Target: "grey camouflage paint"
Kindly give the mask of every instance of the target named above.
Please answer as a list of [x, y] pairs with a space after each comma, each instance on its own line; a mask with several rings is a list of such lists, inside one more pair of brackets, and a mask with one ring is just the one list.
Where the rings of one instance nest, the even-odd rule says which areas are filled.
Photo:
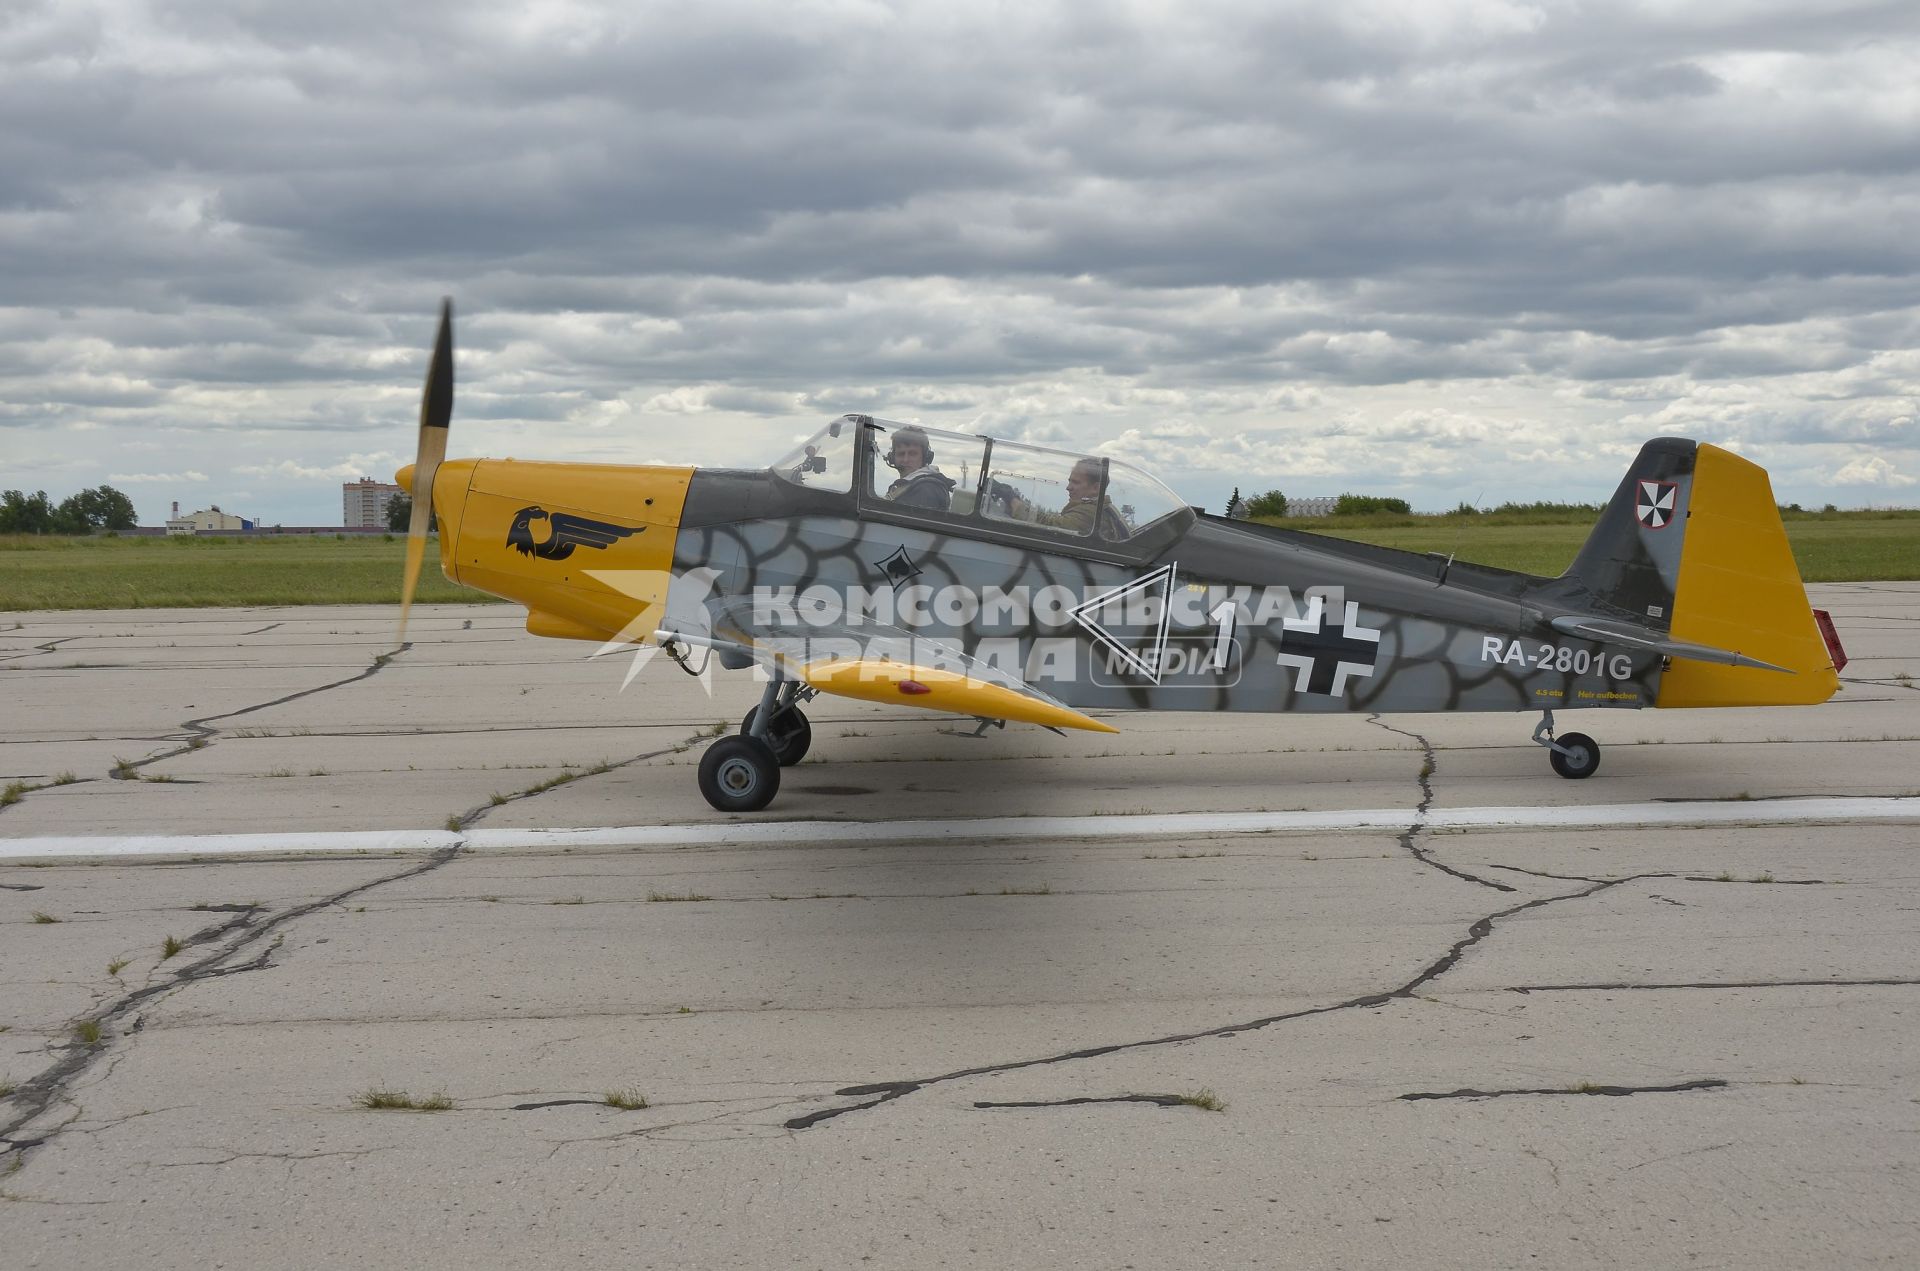
[[[1662, 438], [1644, 446], [1568, 574], [1553, 580], [1181, 511], [1127, 545], [1045, 541], [984, 520], [902, 509], [875, 497], [810, 490], [774, 473], [701, 470], [694, 473], [676, 545], [675, 573], [703, 566], [715, 570], [714, 604], [738, 615], [742, 598], [779, 589], [894, 587], [885, 565], [903, 551], [918, 573], [895, 587], [1027, 588], [1066, 587], [1078, 602], [1172, 570], [1176, 588], [1198, 588], [1167, 615], [1165, 648], [1218, 648], [1221, 600], [1234, 599], [1232, 647], [1224, 667], [1187, 667], [1154, 683], [1143, 653], [1160, 639], [1161, 613], [1100, 613], [1116, 644], [1136, 651], [1133, 664], [1068, 616], [942, 622], [937, 614], [911, 632], [986, 658], [1061, 702], [1082, 709], [1425, 712], [1641, 707], [1654, 703], [1662, 658], [1559, 635], [1547, 623], [1564, 614], [1604, 614], [1665, 631], [1670, 621], [1694, 457], [1694, 442]], [[1666, 523], [1654, 529], [1640, 517], [1643, 481], [1674, 492]], [[1256, 617], [1262, 591], [1285, 587], [1295, 603]], [[754, 635], [804, 634], [807, 628], [778, 621], [757, 627]], [[854, 490], [869, 488], [863, 471]]]

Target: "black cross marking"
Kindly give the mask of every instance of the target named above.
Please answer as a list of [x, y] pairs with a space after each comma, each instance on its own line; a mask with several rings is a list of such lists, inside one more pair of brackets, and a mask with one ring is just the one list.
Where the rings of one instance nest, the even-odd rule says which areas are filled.
[[1350, 635], [1345, 622], [1332, 605], [1322, 606], [1319, 627], [1311, 632], [1288, 627], [1282, 632], [1281, 654], [1311, 658], [1311, 667], [1306, 680], [1305, 691], [1332, 696], [1335, 678], [1340, 662], [1365, 667], [1369, 674], [1376, 666], [1380, 647], [1378, 638], [1366, 639]]

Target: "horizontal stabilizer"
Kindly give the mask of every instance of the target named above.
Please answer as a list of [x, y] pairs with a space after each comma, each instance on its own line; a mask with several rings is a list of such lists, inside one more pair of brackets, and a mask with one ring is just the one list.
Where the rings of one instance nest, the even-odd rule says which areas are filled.
[[1730, 650], [1674, 639], [1661, 632], [1622, 621], [1568, 615], [1552, 619], [1549, 625], [1563, 634], [1652, 651], [1668, 656], [1715, 664], [1752, 668], [1790, 674], [1789, 669]]

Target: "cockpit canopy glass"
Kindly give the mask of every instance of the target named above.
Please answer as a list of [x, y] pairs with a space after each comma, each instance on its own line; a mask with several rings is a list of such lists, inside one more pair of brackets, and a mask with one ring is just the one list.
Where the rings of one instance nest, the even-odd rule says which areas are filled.
[[1089, 540], [1111, 546], [1124, 545], [1187, 509], [1178, 496], [1158, 480], [1130, 464], [1102, 457], [850, 414], [834, 421], [773, 466], [774, 475], [812, 489], [844, 494], [853, 488], [858, 463], [866, 462], [862, 501], [918, 517], [975, 524], [982, 530], [1064, 541]]
[[856, 436], [859, 430], [854, 417], [843, 417], [834, 421], [775, 463], [772, 471], [782, 478], [809, 488], [834, 493], [846, 493], [852, 489]]

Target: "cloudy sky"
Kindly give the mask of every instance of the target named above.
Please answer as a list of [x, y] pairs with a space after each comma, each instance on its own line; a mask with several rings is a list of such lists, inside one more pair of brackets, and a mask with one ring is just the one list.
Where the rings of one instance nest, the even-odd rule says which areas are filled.
[[1218, 508], [1230, 488], [1402, 494], [1424, 508], [1532, 497], [1601, 498], [1644, 438], [1671, 433], [1727, 444], [1769, 467], [1782, 501], [1920, 504], [1920, 4], [1721, 0], [1622, 3], [1384, 0], [1298, 3], [577, 3], [0, 0], [0, 485], [63, 494], [105, 481], [129, 491], [150, 523], [175, 499], [296, 523], [338, 523], [341, 479], [389, 473], [410, 451], [437, 298], [456, 298], [460, 352], [453, 453], [758, 466], [832, 414], [857, 411], [1112, 453], [1150, 465], [1191, 500]]

